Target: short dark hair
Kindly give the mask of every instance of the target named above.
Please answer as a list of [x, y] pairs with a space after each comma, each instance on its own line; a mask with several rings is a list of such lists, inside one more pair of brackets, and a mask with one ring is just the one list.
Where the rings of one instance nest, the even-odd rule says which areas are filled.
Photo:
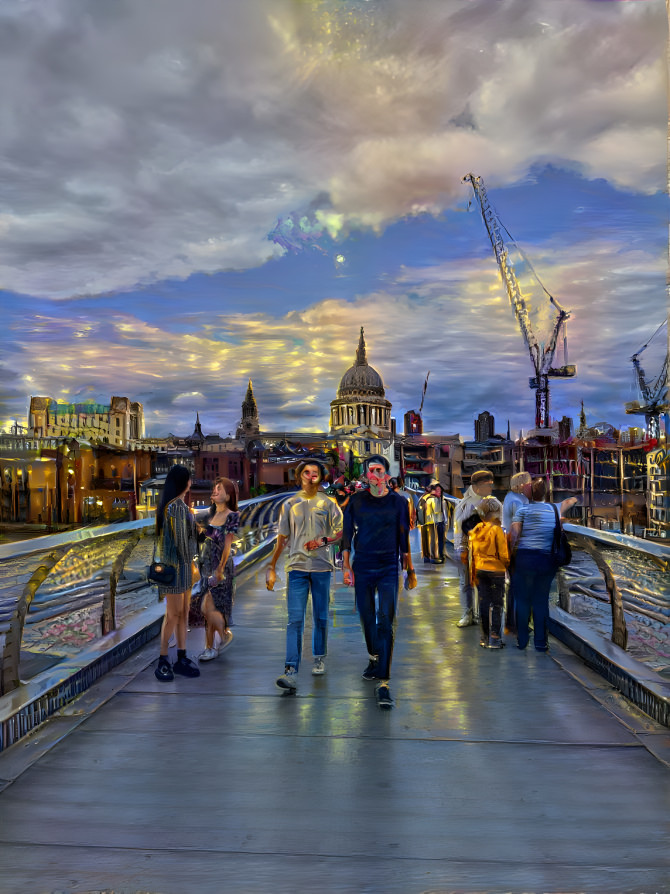
[[478, 470], [473, 473], [471, 477], [471, 484], [478, 484], [486, 482], [494, 482], [494, 477], [493, 473], [488, 470]]
[[307, 465], [311, 465], [317, 467], [320, 475], [319, 484], [327, 478], [328, 473], [323, 463], [318, 460], [312, 459], [305, 459], [298, 464], [295, 469], [295, 480], [299, 483], [301, 475]]
[[537, 478], [532, 481], [532, 500], [535, 502], [543, 502], [545, 501], [547, 489], [546, 484], [543, 478]]
[[371, 463], [372, 464], [382, 464], [388, 473], [390, 467], [387, 459], [383, 456], [379, 454], [373, 454], [365, 459], [364, 466], [366, 473]]

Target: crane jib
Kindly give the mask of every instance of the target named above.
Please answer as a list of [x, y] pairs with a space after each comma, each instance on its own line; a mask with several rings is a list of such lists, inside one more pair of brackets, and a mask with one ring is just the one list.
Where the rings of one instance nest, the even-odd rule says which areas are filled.
[[[529, 385], [536, 393], [536, 428], [549, 428], [549, 378], [570, 378], [576, 376], [576, 365], [567, 364], [567, 337], [564, 324], [570, 315], [543, 286], [525, 255], [522, 255], [551, 303], [558, 313], [547, 346], [540, 346], [533, 332], [527, 306], [501, 234], [501, 229], [509, 233], [497, 216], [490, 203], [481, 177], [469, 173], [462, 180], [471, 184], [495, 255], [508, 296], [535, 369], [535, 376], [529, 379]], [[560, 367], [552, 367], [560, 329], [564, 329], [564, 351], [566, 363]]]

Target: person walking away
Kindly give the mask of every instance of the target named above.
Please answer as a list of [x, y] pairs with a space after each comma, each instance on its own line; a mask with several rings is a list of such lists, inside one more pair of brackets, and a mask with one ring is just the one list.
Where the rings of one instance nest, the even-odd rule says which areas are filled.
[[442, 487], [438, 482], [432, 485], [431, 493], [426, 502], [426, 520], [428, 524], [430, 557], [432, 563], [439, 564], [443, 563], [445, 558], [444, 546], [445, 542], [445, 520], [447, 516], [446, 502], [444, 496]]
[[[457, 505], [454, 514], [454, 559], [456, 563], [459, 577], [459, 595], [462, 615], [456, 626], [463, 628], [474, 624], [473, 591], [468, 564], [468, 549], [467, 524], [465, 533], [462, 526], [476, 513], [477, 507], [483, 498], [491, 495], [493, 486], [493, 474], [487, 470], [480, 470], [473, 473], [471, 477], [471, 483], [463, 497]], [[475, 515], [472, 521], [479, 518]]]
[[[516, 604], [517, 634], [517, 648], [524, 650], [529, 643], [529, 622], [532, 613], [535, 650], [542, 652], [548, 651], [547, 634], [547, 624], [549, 612], [549, 593], [557, 569], [552, 554], [552, 547], [556, 525], [556, 515], [552, 504], [546, 502], [546, 486], [543, 479], [539, 478], [532, 481], [532, 502], [519, 508], [511, 525], [511, 545], [514, 558], [514, 567], [512, 579]], [[559, 515], [571, 507], [578, 500], [574, 496], [560, 503]]]
[[473, 579], [472, 583], [477, 586], [481, 627], [480, 645], [493, 649], [501, 649], [504, 645], [501, 633], [506, 571], [509, 564], [507, 540], [501, 525], [502, 504], [494, 497], [487, 497], [482, 499], [477, 508], [477, 513], [481, 521], [470, 531], [469, 542], [472, 555]]
[[[166, 601], [166, 610], [160, 637], [160, 653], [155, 675], [158, 680], [165, 682], [173, 680], [175, 674], [190, 677], [200, 676], [199, 668], [186, 654], [187, 619], [191, 596], [192, 566], [197, 549], [195, 520], [184, 500], [190, 488], [191, 481], [189, 469], [182, 465], [173, 465], [167, 474], [156, 514], [156, 533], [160, 558], [166, 564], [175, 568], [175, 580], [170, 586], [158, 585], [159, 597]], [[168, 644], [173, 633], [177, 642], [177, 661], [171, 666], [168, 656]]]
[[[394, 705], [390, 690], [391, 665], [394, 640], [394, 629], [397, 606], [399, 574], [399, 558], [403, 569], [407, 568], [409, 548], [409, 511], [406, 499], [387, 488], [389, 462], [382, 455], [372, 455], [366, 459], [365, 466], [369, 489], [353, 496], [345, 513], [342, 543], [344, 584], [355, 588], [355, 599], [370, 660], [363, 673], [363, 679], [378, 682], [375, 690], [379, 706], [386, 709]], [[354, 553], [353, 566], [350, 561], [352, 549]]]
[[[415, 526], [416, 516], [416, 512], [412, 495], [401, 490], [399, 481], [392, 477], [388, 482], [388, 489], [407, 500], [410, 522], [410, 531]], [[407, 556], [407, 560], [405, 572], [405, 589], [414, 589], [417, 585], [417, 580], [410, 547]], [[414, 517], [414, 525], [412, 520]]]
[[276, 686], [283, 691], [295, 692], [297, 688], [297, 677], [301, 662], [304, 626], [308, 598], [311, 591], [313, 619], [312, 649], [313, 659], [312, 675], [325, 674], [325, 659], [327, 652], [327, 632], [331, 577], [334, 566], [330, 545], [340, 541], [342, 534], [342, 513], [336, 502], [318, 489], [326, 474], [320, 462], [307, 460], [296, 467], [296, 477], [302, 489], [283, 504], [280, 516], [276, 546], [266, 572], [266, 588], [273, 591], [276, 580], [276, 564], [286, 544], [290, 545], [286, 564], [288, 621], [286, 635], [286, 656], [284, 673], [276, 679]]
[[416, 509], [416, 522], [419, 528], [420, 533], [421, 551], [424, 563], [430, 563], [431, 559], [430, 555], [429, 528], [426, 517], [426, 504], [432, 493], [432, 483], [426, 487], [423, 495], [419, 498]]
[[391, 478], [388, 483], [389, 489], [407, 499], [410, 516], [410, 530], [413, 530], [416, 526], [416, 508], [412, 494], [404, 490], [404, 484], [402, 479]]
[[[202, 612], [206, 620], [205, 650], [198, 656], [200, 661], [214, 660], [232, 641], [233, 635], [230, 629], [235, 588], [232, 546], [239, 528], [240, 516], [238, 509], [237, 488], [229, 478], [216, 477], [212, 489], [212, 503], [204, 529], [204, 541], [201, 551], [201, 577], [207, 581], [207, 590], [202, 600]], [[215, 647], [215, 634], [220, 638], [220, 646]]]
[[[517, 511], [521, 506], [526, 505], [530, 502], [532, 481], [530, 473], [523, 471], [512, 476], [510, 480], [510, 490], [504, 498], [502, 513], [502, 526], [507, 538], [508, 550], [510, 546], [511, 526]], [[512, 575], [513, 567], [510, 562], [507, 587], [505, 617], [505, 632], [515, 636], [517, 631], [514, 593], [512, 582]]]

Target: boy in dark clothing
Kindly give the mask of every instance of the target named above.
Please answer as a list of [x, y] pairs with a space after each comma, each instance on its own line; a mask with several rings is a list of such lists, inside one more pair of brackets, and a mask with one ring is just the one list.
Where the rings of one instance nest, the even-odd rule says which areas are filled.
[[[364, 679], [378, 681], [376, 692], [379, 705], [387, 708], [393, 704], [389, 684], [394, 635], [394, 624], [398, 593], [398, 560], [400, 555], [403, 570], [407, 568], [409, 548], [409, 511], [406, 499], [388, 490], [388, 462], [383, 456], [373, 455], [366, 460], [366, 475], [370, 488], [353, 495], [345, 511], [342, 544], [344, 583], [355, 588], [355, 598], [369, 654], [369, 663], [363, 674]], [[354, 551], [353, 571], [349, 560], [353, 545]], [[375, 609], [375, 592], [378, 597], [378, 610]]]

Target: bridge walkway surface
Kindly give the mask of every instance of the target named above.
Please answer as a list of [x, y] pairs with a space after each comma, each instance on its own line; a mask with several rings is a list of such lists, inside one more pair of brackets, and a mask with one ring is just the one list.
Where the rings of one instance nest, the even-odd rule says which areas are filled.
[[[403, 894], [466, 892], [669, 892], [669, 732], [628, 703], [555, 639], [548, 654], [517, 650], [511, 641], [502, 652], [480, 649], [478, 628], [458, 629], [458, 584], [453, 563], [417, 566], [419, 587], [401, 594], [393, 668], [394, 709], [383, 711], [375, 704], [374, 685], [360, 678], [368, 658], [350, 590], [334, 580], [327, 674], [312, 677], [309, 622], [297, 695], [282, 695], [273, 682], [283, 669], [286, 615], [282, 584], [273, 594], [264, 589], [262, 568], [247, 570], [239, 580], [233, 643], [216, 661], [201, 665], [201, 677], [160, 684], [153, 675], [158, 640], [148, 644], [32, 734], [0, 754], [0, 891], [180, 894], [219, 892], [399, 892]], [[190, 631], [189, 652], [200, 652], [203, 630]]]

